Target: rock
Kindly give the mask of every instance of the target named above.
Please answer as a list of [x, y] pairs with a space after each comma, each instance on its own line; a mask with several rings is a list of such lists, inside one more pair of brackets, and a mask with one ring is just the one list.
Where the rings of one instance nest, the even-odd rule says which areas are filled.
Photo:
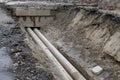
[[110, 55], [116, 59], [118, 61], [120, 61], [120, 32], [115, 32], [117, 33], [114, 33], [112, 37], [110, 39], [106, 44], [104, 48], [104, 52]]
[[14, 52], [16, 50], [12, 49], [11, 48], [11, 52]]
[[16, 59], [20, 54], [18, 51], [15, 55]]
[[25, 79], [30, 80], [32, 80], [28, 77]]
[[94, 66], [96, 67], [92, 68], [92, 72], [97, 75], [99, 75], [103, 70], [103, 68], [99, 66]]
[[23, 54], [21, 54], [22, 59], [26, 59], [27, 55]]
[[18, 66], [18, 63], [14, 63], [13, 66], [16, 67]]

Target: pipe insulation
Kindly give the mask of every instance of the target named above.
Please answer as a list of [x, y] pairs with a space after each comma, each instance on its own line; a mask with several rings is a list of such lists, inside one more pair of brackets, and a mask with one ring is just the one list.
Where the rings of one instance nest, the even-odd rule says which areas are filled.
[[34, 40], [41, 48], [47, 56], [53, 63], [58, 69], [60, 73], [62, 76], [63, 80], [73, 80], [69, 74], [62, 66], [54, 56], [46, 46], [39, 38], [32, 30], [31, 28], [27, 28], [28, 33], [31, 35]]
[[80, 73], [67, 59], [53, 46], [44, 36], [40, 31], [40, 29], [39, 31], [36, 27], [34, 30], [35, 32], [44, 43], [50, 50], [53, 54], [63, 66], [69, 73], [73, 78], [75, 80], [86, 80], [85, 77], [84, 78], [82, 74], [80, 74]]

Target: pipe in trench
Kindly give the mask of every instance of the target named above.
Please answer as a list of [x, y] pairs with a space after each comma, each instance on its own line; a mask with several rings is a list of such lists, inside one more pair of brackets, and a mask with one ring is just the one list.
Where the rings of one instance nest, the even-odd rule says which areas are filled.
[[40, 31], [40, 29], [39, 31], [36, 27], [34, 30], [34, 31], [38, 36], [50, 50], [53, 54], [63, 66], [75, 80], [87, 80], [83, 77], [82, 73], [81, 75], [80, 73], [68, 60], [55, 48], [44, 36]]
[[31, 28], [27, 28], [27, 30], [34, 40], [42, 49], [47, 56], [54, 64], [55, 65], [56, 65], [60, 73], [63, 77], [63, 80], [73, 80], [69, 74], [62, 66], [54, 56], [50, 51], [45, 45], [39, 38], [32, 30]]

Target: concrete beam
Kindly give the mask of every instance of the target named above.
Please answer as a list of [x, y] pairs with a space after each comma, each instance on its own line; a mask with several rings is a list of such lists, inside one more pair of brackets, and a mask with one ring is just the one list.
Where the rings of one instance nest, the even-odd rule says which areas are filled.
[[[26, 27], [44, 27], [45, 26], [54, 20], [54, 17], [46, 17], [42, 16], [44, 17], [18, 17], [19, 19], [18, 18], [18, 23], [19, 23]], [[24, 20], [24, 18], [25, 18], [25, 19]]]
[[51, 15], [51, 10], [44, 10], [32, 8], [26, 8], [28, 9], [24, 8], [16, 8], [15, 11], [15, 16], [51, 16], [52, 14]]

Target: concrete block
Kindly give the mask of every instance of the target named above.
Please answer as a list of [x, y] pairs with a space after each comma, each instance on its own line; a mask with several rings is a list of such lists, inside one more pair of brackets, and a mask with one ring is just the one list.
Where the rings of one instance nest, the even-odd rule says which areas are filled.
[[24, 26], [27, 27], [33, 27], [33, 23], [30, 18], [31, 17], [26, 17], [26, 20], [23, 19], [23, 17], [19, 17], [18, 22]]
[[40, 27], [41, 25], [40, 21], [42, 21], [40, 19], [42, 18], [40, 17], [35, 17], [35, 25], [36, 27]]
[[40, 25], [43, 26], [47, 25], [48, 24], [54, 20], [54, 17], [41, 17], [40, 21]]
[[116, 32], [110, 39], [106, 44], [104, 47], [104, 52], [112, 56], [118, 61], [120, 61], [120, 32]]
[[51, 22], [53, 22], [54, 18], [55, 17], [47, 17], [43, 16], [45, 17], [25, 17], [23, 18], [27, 18], [25, 19], [22, 18], [24, 17], [19, 17], [18, 22], [26, 27], [43, 27], [50, 23]]
[[103, 70], [103, 68], [99, 66], [94, 66], [96, 67], [92, 68], [92, 72], [97, 75], [99, 75]]
[[19, 17], [18, 22], [18, 23], [22, 24], [24, 21], [22, 17]]
[[25, 19], [27, 20], [22, 23], [26, 26], [24, 27], [34, 27], [34, 24], [30, 17], [28, 17]]
[[50, 16], [51, 14], [51, 10], [43, 10], [31, 8], [26, 9], [22, 8], [16, 8], [15, 12], [16, 16]]

